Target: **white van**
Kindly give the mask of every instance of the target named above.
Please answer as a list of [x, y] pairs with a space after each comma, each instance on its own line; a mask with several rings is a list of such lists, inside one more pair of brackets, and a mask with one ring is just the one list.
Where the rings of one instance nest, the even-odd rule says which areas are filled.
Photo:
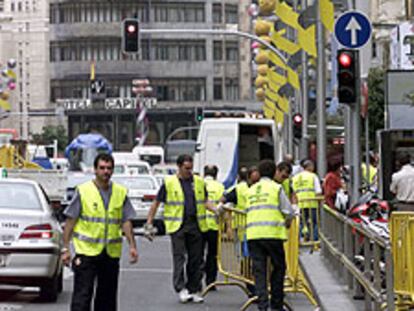
[[208, 164], [215, 165], [219, 168], [218, 179], [227, 188], [235, 184], [237, 177], [238, 169], [242, 166], [249, 167], [253, 165], [258, 165], [261, 160], [266, 159], [271, 159], [278, 163], [281, 159], [282, 155], [282, 140], [276, 129], [275, 122], [271, 120], [250, 118], [207, 118], [202, 121], [198, 136], [194, 161], [194, 171], [202, 175], [204, 166]]
[[158, 164], [163, 164], [164, 162], [164, 149], [160, 146], [135, 146], [132, 150], [133, 154], [137, 155], [139, 160], [148, 162], [151, 166]]
[[150, 166], [147, 162], [139, 160], [137, 155], [130, 152], [113, 152], [112, 155], [114, 159], [115, 163], [114, 170], [114, 174], [140, 175], [145, 174], [151, 174], [151, 170]]

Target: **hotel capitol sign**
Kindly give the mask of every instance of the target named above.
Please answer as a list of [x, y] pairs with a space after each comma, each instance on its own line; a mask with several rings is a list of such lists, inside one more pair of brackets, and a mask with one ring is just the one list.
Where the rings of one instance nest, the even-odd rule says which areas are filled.
[[[157, 104], [157, 100], [154, 96], [149, 98], [106, 98], [104, 101], [103, 106], [105, 110], [127, 110], [136, 109], [138, 104], [141, 103], [142, 106], [148, 108], [154, 108]], [[88, 110], [94, 108], [90, 99], [58, 99], [57, 104], [62, 107], [67, 111], [82, 110]]]

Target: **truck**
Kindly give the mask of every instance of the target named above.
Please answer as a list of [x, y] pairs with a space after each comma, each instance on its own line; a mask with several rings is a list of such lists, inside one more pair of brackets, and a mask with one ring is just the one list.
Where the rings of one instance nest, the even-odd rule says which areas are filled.
[[217, 179], [224, 184], [227, 189], [236, 183], [237, 175], [239, 168], [243, 166], [249, 167], [253, 165], [257, 165], [262, 159], [270, 159], [277, 162], [281, 160], [283, 147], [281, 133], [278, 132], [274, 121], [270, 120], [251, 117], [237, 117], [214, 118], [206, 118], [202, 120], [197, 140], [194, 158], [194, 171], [201, 175], [203, 174], [203, 169], [205, 165], [216, 165], [219, 170]]

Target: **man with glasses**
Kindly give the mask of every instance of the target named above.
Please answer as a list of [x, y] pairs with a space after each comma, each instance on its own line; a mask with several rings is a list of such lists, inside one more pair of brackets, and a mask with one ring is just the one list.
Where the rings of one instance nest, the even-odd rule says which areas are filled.
[[135, 212], [127, 195], [127, 189], [123, 186], [110, 181], [114, 166], [114, 160], [112, 156], [107, 154], [100, 154], [94, 159], [95, 179], [78, 186], [74, 197], [64, 213], [67, 217], [64, 232], [64, 246], [61, 257], [64, 264], [69, 266], [71, 259], [70, 242], [72, 238], [75, 251], [75, 255], [72, 261], [72, 268], [74, 272], [74, 288], [71, 305], [71, 311], [91, 311], [91, 301], [95, 291], [94, 304], [94, 311], [104, 310], [113, 311], [117, 310], [117, 290], [119, 270], [119, 261], [122, 251], [122, 232], [124, 232], [129, 244], [130, 263], [135, 263], [139, 260], [131, 220], [135, 217]]

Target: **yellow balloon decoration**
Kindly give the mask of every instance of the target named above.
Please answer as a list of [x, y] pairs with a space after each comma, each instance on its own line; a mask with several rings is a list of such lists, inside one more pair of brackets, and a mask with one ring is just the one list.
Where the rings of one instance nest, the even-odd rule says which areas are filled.
[[269, 66], [266, 64], [261, 64], [263, 65], [259, 65], [257, 69], [258, 74], [262, 76], [266, 76], [269, 69]]
[[259, 0], [259, 5], [260, 13], [263, 15], [268, 15], [272, 14], [275, 9], [276, 4], [276, 0]]
[[263, 50], [259, 52], [256, 57], [255, 60], [258, 65], [263, 64], [267, 64], [269, 58], [268, 57], [268, 52]]
[[257, 20], [256, 24], [255, 25], [255, 32], [257, 36], [268, 35], [270, 31], [272, 24], [268, 22], [263, 20]]
[[265, 98], [265, 90], [262, 88], [258, 88], [255, 93], [256, 97], [259, 101], [263, 101]]
[[262, 86], [267, 85], [268, 81], [267, 78], [259, 75], [256, 79], [255, 81], [255, 85], [257, 88], [264, 87]]

